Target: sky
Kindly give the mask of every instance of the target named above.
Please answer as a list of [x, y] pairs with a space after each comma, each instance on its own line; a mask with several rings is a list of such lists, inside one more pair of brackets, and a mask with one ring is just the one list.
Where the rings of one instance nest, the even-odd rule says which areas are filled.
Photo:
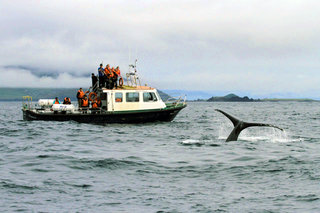
[[71, 0], [67, 1], [53, 0], [0, 0], [0, 87], [89, 87], [91, 82], [90, 75], [97, 72], [98, 66], [101, 62], [120, 67], [123, 77], [128, 70], [128, 65], [138, 58], [137, 65], [138, 73], [142, 82], [160, 89], [205, 91], [212, 94], [233, 93], [263, 98], [281, 97], [314, 98], [320, 99], [320, 0], [195, 0], [164, 0], [128, 1]]

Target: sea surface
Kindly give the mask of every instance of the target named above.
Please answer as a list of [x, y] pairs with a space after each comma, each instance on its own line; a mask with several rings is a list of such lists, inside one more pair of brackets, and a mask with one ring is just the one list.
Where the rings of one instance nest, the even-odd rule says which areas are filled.
[[[180, 212], [320, 212], [320, 102], [207, 103], [188, 103], [188, 107], [182, 110], [173, 122], [162, 122], [143, 124], [111, 124], [99, 125], [68, 122], [22, 121], [21, 102], [0, 102], [0, 212]], [[232, 123], [220, 113], [213, 111], [216, 107], [246, 121], [270, 123], [284, 128], [285, 132], [270, 128], [250, 128], [242, 132], [237, 142], [224, 142], [232, 128]]]

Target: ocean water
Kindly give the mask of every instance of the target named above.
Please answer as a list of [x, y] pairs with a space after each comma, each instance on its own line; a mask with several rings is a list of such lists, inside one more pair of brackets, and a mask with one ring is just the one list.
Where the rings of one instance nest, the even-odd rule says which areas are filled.
[[[110, 124], [100, 125], [66, 122], [23, 121], [19, 102], [0, 102], [0, 212], [180, 212], [320, 212], [320, 103], [315, 102], [243, 103], [189, 103], [187, 107], [180, 112], [174, 121], [143, 124]], [[284, 128], [285, 132], [270, 128], [259, 128], [255, 127], [244, 130], [236, 142], [224, 142], [232, 128], [231, 122], [221, 114], [215, 111], [216, 107], [246, 121], [270, 123]]]

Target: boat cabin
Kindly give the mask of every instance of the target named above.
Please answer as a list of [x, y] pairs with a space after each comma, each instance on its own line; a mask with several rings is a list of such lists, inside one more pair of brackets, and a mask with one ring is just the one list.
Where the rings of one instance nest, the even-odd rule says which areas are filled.
[[97, 93], [101, 99], [102, 109], [109, 111], [134, 111], [139, 110], [158, 109], [162, 109], [166, 107], [166, 104], [162, 100], [156, 89], [149, 87], [145, 87], [139, 86], [137, 87], [126, 87], [119, 89], [109, 89], [101, 88]]

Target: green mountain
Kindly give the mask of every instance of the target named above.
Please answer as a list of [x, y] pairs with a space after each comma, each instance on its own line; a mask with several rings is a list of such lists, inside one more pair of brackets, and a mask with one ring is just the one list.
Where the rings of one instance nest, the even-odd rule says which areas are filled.
[[228, 94], [228, 95], [220, 97], [212, 97], [207, 100], [209, 102], [249, 102], [260, 101], [260, 99], [256, 99], [248, 98], [247, 96], [241, 97], [238, 96], [234, 94]]
[[76, 96], [78, 89], [72, 88], [64, 88], [66, 89], [58, 88], [0, 88], [0, 100], [3, 101], [20, 101], [22, 100], [22, 96], [32, 96], [33, 100], [37, 101], [39, 99], [53, 99], [57, 96], [61, 101], [65, 97], [70, 97], [72, 101], [73, 100], [76, 100]]

